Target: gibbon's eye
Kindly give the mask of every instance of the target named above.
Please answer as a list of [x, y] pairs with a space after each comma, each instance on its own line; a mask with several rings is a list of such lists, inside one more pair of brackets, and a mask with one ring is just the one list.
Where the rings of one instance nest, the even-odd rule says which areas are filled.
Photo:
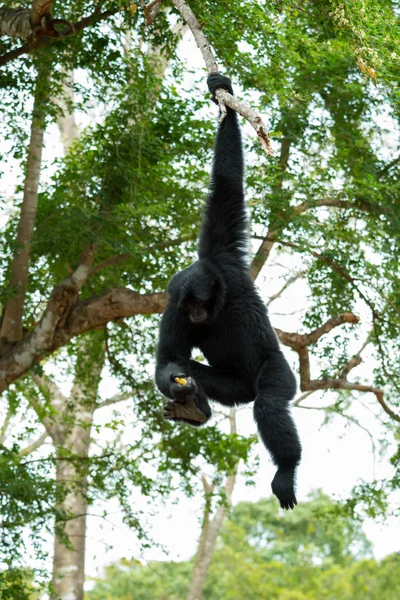
[[189, 313], [191, 308], [190, 300], [186, 299], [182, 302], [182, 309], [185, 313]]

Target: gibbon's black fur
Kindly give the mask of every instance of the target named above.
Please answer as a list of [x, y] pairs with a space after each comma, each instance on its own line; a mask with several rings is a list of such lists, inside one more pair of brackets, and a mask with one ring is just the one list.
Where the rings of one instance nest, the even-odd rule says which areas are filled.
[[[293, 508], [297, 503], [294, 489], [295, 471], [301, 456], [301, 444], [289, 410], [289, 403], [297, 392], [295, 378], [279, 346], [278, 340], [267, 315], [267, 311], [257, 292], [249, 273], [247, 242], [247, 224], [243, 187], [243, 156], [241, 138], [236, 112], [227, 107], [227, 115], [218, 128], [210, 188], [199, 239], [198, 258], [196, 262], [173, 277], [168, 287], [169, 299], [161, 324], [157, 354], [156, 383], [161, 392], [173, 401], [166, 403], [164, 414], [165, 418], [189, 423], [198, 427], [212, 416], [208, 398], [230, 407], [254, 401], [254, 416], [260, 436], [278, 469], [272, 482], [272, 490], [284, 509]], [[215, 89], [223, 88], [233, 93], [230, 79], [214, 72], [208, 78], [208, 87], [215, 101]], [[191, 359], [192, 348], [199, 348], [208, 361], [209, 367]]]

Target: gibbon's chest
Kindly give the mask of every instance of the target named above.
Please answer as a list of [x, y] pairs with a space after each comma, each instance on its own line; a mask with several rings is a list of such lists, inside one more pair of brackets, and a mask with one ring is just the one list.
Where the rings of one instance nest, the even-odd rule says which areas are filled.
[[237, 318], [231, 313], [229, 318], [227, 317], [219, 319], [211, 325], [200, 328], [195, 332], [194, 339], [194, 344], [202, 353], [212, 366], [224, 368], [228, 367], [242, 369], [245, 361], [243, 342], [243, 324], [238, 313]]
[[238, 369], [247, 371], [251, 370], [262, 361], [271, 342], [268, 333], [269, 327], [266, 310], [261, 301], [256, 294], [248, 294], [244, 301], [240, 298], [228, 305], [221, 316], [211, 325], [204, 327], [194, 328], [193, 345], [200, 349], [210, 364], [217, 367]]

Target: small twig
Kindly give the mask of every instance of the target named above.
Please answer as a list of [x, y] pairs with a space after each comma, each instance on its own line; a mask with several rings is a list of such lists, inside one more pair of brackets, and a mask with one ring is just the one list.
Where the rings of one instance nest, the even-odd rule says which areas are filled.
[[[121, 402], [125, 401], [131, 398], [138, 392], [134, 389], [132, 389], [129, 393], [125, 393], [116, 395], [106, 400], [100, 402], [95, 406], [95, 410]], [[109, 354], [108, 357], [109, 359]]]
[[273, 295], [272, 294], [266, 304], [268, 308], [276, 299], [280, 298], [283, 292], [293, 283], [303, 276], [305, 273], [304, 271], [301, 271], [297, 272], [286, 280], [286, 281], [279, 291]]

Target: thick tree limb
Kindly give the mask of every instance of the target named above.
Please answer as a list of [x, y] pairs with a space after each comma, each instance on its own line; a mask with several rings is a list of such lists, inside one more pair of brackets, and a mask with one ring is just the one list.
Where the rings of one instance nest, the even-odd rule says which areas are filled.
[[65, 345], [70, 339], [87, 331], [98, 329], [102, 329], [111, 321], [134, 316], [140, 314], [155, 314], [163, 312], [167, 302], [167, 293], [140, 294], [125, 288], [113, 288], [101, 296], [78, 302], [72, 306], [63, 327], [56, 331], [53, 340], [54, 349]]
[[51, 19], [51, 14], [52, 0], [33, 0], [31, 9], [27, 9], [3, 7], [0, 8], [0, 35], [4, 35], [21, 38], [27, 40], [33, 38], [40, 29], [46, 30], [47, 26]]
[[140, 314], [151, 314], [160, 313], [164, 310], [167, 300], [167, 294], [159, 293], [143, 295], [124, 288], [117, 288], [110, 290], [101, 296], [85, 301], [76, 301], [77, 296], [89, 273], [89, 265], [82, 265], [68, 278], [56, 287], [41, 320], [34, 330], [30, 333], [4, 357], [0, 361], [0, 393], [6, 389], [8, 385], [23, 375], [34, 364], [42, 359], [46, 354], [54, 351], [67, 343], [74, 337], [91, 330], [102, 329], [110, 321]]
[[14, 9], [6, 7], [0, 7], [0, 35], [5, 35], [25, 39], [29, 39], [33, 34], [33, 30], [31, 20], [31, 11], [28, 9]]
[[24, 54], [28, 54], [39, 48], [58, 42], [69, 36], [81, 31], [87, 27], [95, 24], [100, 21], [104, 20], [118, 12], [119, 8], [115, 8], [102, 12], [95, 10], [94, 13], [73, 24], [67, 25], [64, 29], [59, 32], [55, 32], [56, 36], [46, 35], [38, 38], [29, 42], [18, 48], [14, 49], [0, 57], [0, 66], [2, 66]]
[[52, 12], [52, 4], [53, 0], [32, 0], [31, 20], [33, 27], [44, 27], [47, 25], [43, 22], [43, 18], [46, 21], [50, 21]]
[[25, 178], [23, 199], [17, 231], [17, 248], [12, 262], [9, 286], [13, 294], [7, 299], [3, 311], [0, 337], [9, 342], [18, 342], [22, 337], [22, 322], [24, 310], [25, 294], [28, 281], [30, 258], [30, 246], [36, 219], [38, 200], [38, 194], [45, 123], [45, 105], [48, 98], [47, 89], [48, 69], [38, 71], [32, 117], [31, 132]]
[[46, 353], [50, 351], [54, 343], [54, 338], [57, 328], [63, 325], [71, 305], [75, 302], [77, 297], [89, 274], [94, 255], [88, 250], [83, 258], [85, 261], [75, 270], [73, 274], [58, 285], [54, 290], [42, 317], [38, 325], [0, 361], [0, 393], [4, 391], [9, 385], [23, 374]]
[[[218, 89], [216, 92], [216, 97], [220, 106], [221, 114], [221, 119], [223, 119], [226, 112], [225, 105], [234, 110], [248, 120], [255, 130], [266, 152], [270, 156], [274, 155], [272, 149], [269, 136], [267, 129], [260, 116], [257, 112], [244, 102], [233, 96], [223, 89]], [[184, 22], [188, 25], [192, 32], [197, 45], [201, 52], [207, 68], [208, 73], [217, 72], [218, 67], [209, 42], [204, 34], [200, 25], [188, 4], [183, 0], [172, 0], [172, 2], [180, 14]]]

